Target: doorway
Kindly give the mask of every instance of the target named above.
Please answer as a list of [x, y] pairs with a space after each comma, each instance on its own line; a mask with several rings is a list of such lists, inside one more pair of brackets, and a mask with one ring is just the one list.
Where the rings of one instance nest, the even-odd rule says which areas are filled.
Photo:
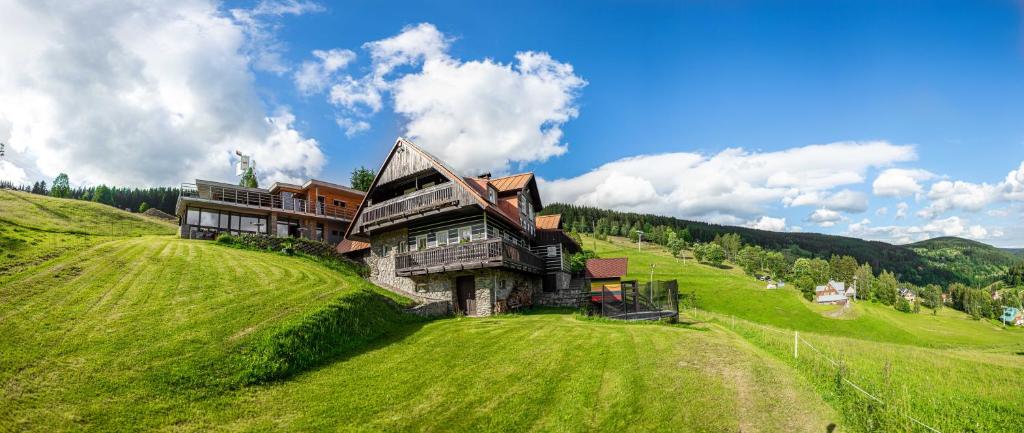
[[458, 309], [463, 314], [472, 315], [476, 315], [475, 282], [475, 278], [472, 276], [461, 276], [456, 278], [456, 296]]

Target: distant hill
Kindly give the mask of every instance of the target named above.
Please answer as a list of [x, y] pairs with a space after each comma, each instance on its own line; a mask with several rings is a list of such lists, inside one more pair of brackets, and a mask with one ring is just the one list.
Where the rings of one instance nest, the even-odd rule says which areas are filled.
[[832, 254], [852, 256], [862, 263], [869, 263], [877, 272], [883, 269], [896, 273], [899, 279], [918, 285], [939, 284], [944, 286], [954, 282], [969, 284], [986, 284], [998, 269], [1005, 269], [1012, 260], [1013, 255], [981, 243], [963, 240], [975, 246], [969, 248], [967, 244], [956, 244], [949, 241], [919, 244], [915, 247], [841, 236], [811, 233], [775, 232], [735, 226], [720, 225], [656, 215], [621, 212], [595, 208], [555, 203], [544, 207], [542, 214], [562, 214], [564, 223], [569, 228], [573, 227], [582, 232], [591, 232], [592, 223], [602, 218], [629, 224], [638, 222], [642, 225], [667, 226], [680, 230], [686, 227], [695, 240], [706, 242], [713, 240], [717, 234], [738, 233], [744, 242], [787, 253], [791, 257], [816, 257], [829, 258]]
[[984, 285], [999, 279], [1010, 265], [1020, 262], [1022, 258], [1013, 252], [998, 248], [976, 241], [954, 237], [939, 237], [907, 245], [905, 246], [913, 250], [923, 257], [925, 261], [935, 267], [947, 270], [956, 275], [960, 279], [976, 285]]
[[1003, 248], [1002, 250], [1010, 253], [1014, 255], [1019, 257], [1024, 258], [1024, 248]]

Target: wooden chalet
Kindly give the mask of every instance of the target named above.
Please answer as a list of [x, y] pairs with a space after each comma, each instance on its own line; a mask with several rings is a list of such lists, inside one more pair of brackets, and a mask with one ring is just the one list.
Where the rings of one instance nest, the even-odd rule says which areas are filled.
[[195, 184], [181, 184], [181, 191], [176, 206], [176, 213], [180, 221], [180, 236], [184, 238], [203, 239], [212, 239], [217, 233], [224, 232], [235, 234], [250, 233], [286, 237], [302, 237], [335, 245], [342, 241], [344, 234], [364, 196], [363, 192], [344, 186], [313, 179], [301, 185], [285, 183], [273, 183], [269, 189], [251, 188], [207, 180], [196, 180]]
[[562, 291], [570, 282], [567, 255], [580, 249], [564, 232], [556, 216], [537, 217], [542, 205], [535, 178], [532, 172], [492, 179], [489, 174], [472, 177], [462, 176], [434, 156], [407, 140], [399, 138], [385, 159], [346, 233], [346, 239], [368, 243], [370, 248], [364, 259], [370, 268], [372, 282], [423, 301], [449, 303], [450, 310], [469, 315], [487, 315], [530, 305], [544, 293]]

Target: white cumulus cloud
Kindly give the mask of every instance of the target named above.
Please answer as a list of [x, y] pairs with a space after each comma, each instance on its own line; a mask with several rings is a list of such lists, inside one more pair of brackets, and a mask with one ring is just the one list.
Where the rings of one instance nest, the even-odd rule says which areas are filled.
[[845, 218], [838, 212], [830, 209], [820, 208], [810, 214], [807, 220], [816, 224], [822, 227], [831, 227], [844, 220]]
[[906, 169], [892, 168], [884, 171], [876, 178], [872, 185], [873, 193], [878, 196], [901, 197], [923, 193], [923, 188], [920, 182], [932, 179], [936, 176], [927, 170], [915, 169]]
[[[546, 202], [562, 202], [715, 221], [733, 220], [741, 224], [766, 213], [766, 206], [775, 205], [825, 207], [833, 211], [860, 212], [867, 208], [866, 196], [851, 190], [835, 190], [840, 187], [864, 183], [867, 169], [915, 159], [914, 147], [878, 142], [840, 142], [799, 147], [773, 152], [750, 152], [734, 147], [709, 156], [687, 152], [680, 152], [634, 156], [607, 163], [577, 177], [544, 180], [542, 189]], [[637, 184], [636, 178], [645, 179], [650, 186], [628, 200], [603, 195], [597, 191], [618, 190], [629, 193], [629, 184]]]
[[318, 173], [325, 161], [318, 143], [295, 130], [295, 119], [285, 107], [275, 107], [269, 115], [255, 89], [252, 70], [261, 57], [248, 49], [256, 31], [265, 39], [272, 27], [261, 19], [306, 11], [310, 6], [303, 2], [262, 2], [255, 10], [226, 13], [214, 2], [199, 0], [169, 2], [125, 2], [114, 7], [92, 2], [52, 3], [36, 2], [6, 3], [0, 16], [0, 56], [8, 66], [0, 69], [0, 119], [9, 126], [9, 149], [21, 158], [21, 167], [50, 179], [60, 172], [67, 172], [74, 183], [136, 185], [169, 185], [199, 177], [229, 180], [234, 177], [230, 157], [236, 148], [255, 156], [262, 178], [293, 179]]
[[785, 231], [786, 227], [786, 218], [778, 218], [766, 216], [761, 216], [761, 217], [747, 224], [748, 227], [761, 230], [782, 232], [780, 231]]
[[[384, 108], [390, 95], [394, 112], [405, 118], [404, 134], [459, 170], [472, 174], [487, 171], [504, 174], [517, 165], [540, 161], [564, 154], [569, 149], [563, 138], [562, 125], [579, 115], [576, 100], [578, 92], [587, 83], [576, 75], [572, 66], [541, 52], [518, 52], [511, 63], [503, 63], [488, 59], [463, 61], [448, 54], [452, 40], [428, 22], [404, 28], [397, 36], [362, 44], [371, 59], [371, 71], [363, 76], [344, 75], [333, 79], [328, 92], [329, 101], [339, 109], [338, 122], [350, 136], [370, 128], [369, 118]], [[306, 86], [297, 82], [300, 89], [321, 89], [325, 86]], [[311, 65], [324, 64], [315, 60]]]

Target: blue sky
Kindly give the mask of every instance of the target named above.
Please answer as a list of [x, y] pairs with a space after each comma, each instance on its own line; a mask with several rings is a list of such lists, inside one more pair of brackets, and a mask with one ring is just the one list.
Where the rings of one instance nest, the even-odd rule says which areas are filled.
[[[6, 38], [41, 40], [36, 47], [3, 46], [6, 54], [38, 68], [38, 85], [23, 91], [24, 77], [0, 74], [0, 93], [19, 93], [6, 107], [0, 103], [0, 141], [10, 142], [14, 155], [0, 170], [7, 178], [47, 178], [63, 170], [82, 183], [165, 184], [194, 177], [230, 177], [230, 149], [240, 147], [255, 155], [264, 180], [315, 177], [344, 183], [355, 166], [376, 167], [397, 136], [406, 134], [467, 172], [533, 170], [542, 178], [545, 201], [564, 201], [771, 229], [833, 233], [902, 243], [944, 234], [970, 237], [1001, 246], [1024, 246], [1024, 36], [1021, 6], [1014, 2], [560, 2], [445, 3], [349, 2], [344, 4], [279, 1], [211, 3], [196, 0], [173, 6], [127, 5], [135, 14], [85, 7], [60, 12], [29, 4], [13, 5], [32, 26], [8, 26]], [[64, 35], [47, 33], [48, 25], [82, 18], [117, 30], [91, 44], [69, 47], [62, 37], [97, 29], [78, 24]], [[102, 151], [119, 150], [153, 165], [123, 171], [124, 161], [89, 159]], [[97, 43], [126, 61], [97, 65], [84, 60]], [[38, 103], [48, 99], [115, 108], [79, 113]], [[67, 64], [92, 72], [85, 78], [52, 73]], [[104, 82], [72, 93], [61, 83]], [[151, 95], [157, 106], [122, 95]], [[125, 72], [125, 64], [144, 64], [137, 73]]]

